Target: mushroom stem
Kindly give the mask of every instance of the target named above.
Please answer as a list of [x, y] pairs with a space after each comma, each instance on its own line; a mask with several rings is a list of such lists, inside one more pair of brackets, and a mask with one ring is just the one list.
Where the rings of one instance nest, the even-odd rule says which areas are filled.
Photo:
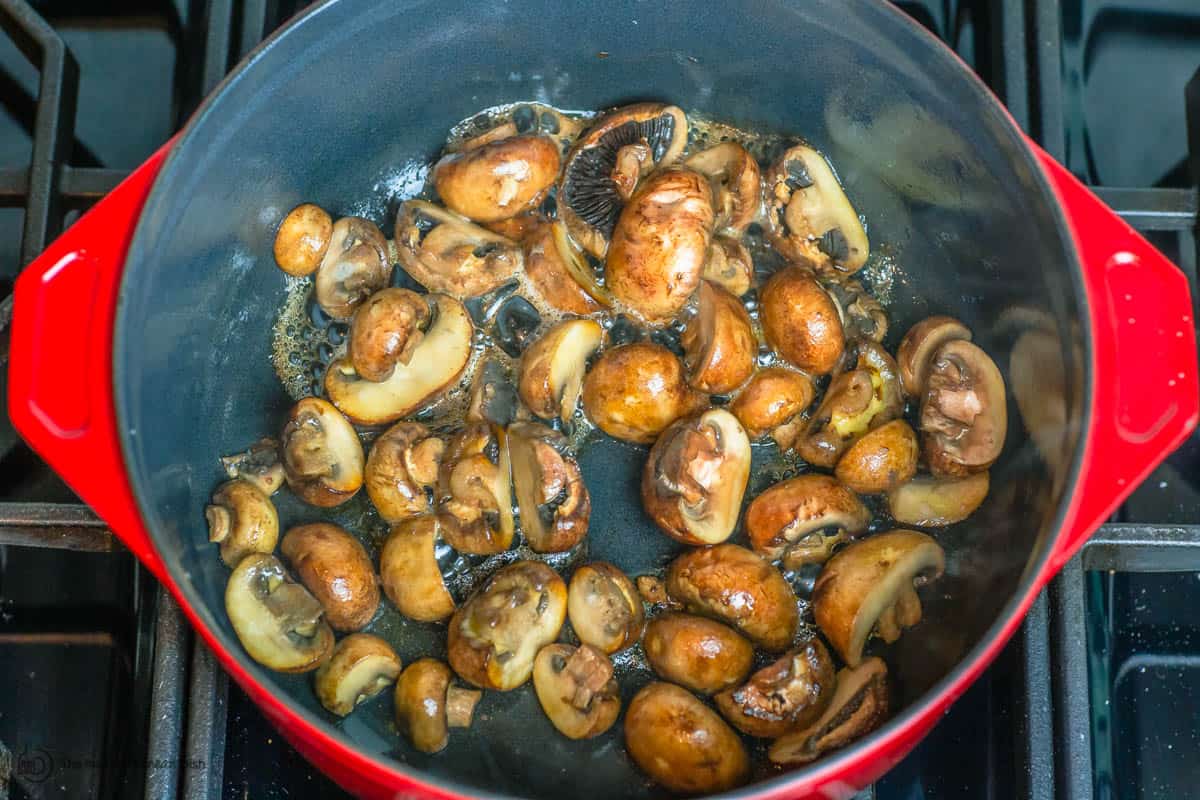
[[209, 541], [215, 543], [224, 542], [229, 535], [232, 527], [232, 518], [227, 508], [215, 505], [208, 505], [205, 510], [205, 514], [209, 527]]
[[576, 649], [567, 661], [563, 671], [573, 684], [574, 692], [569, 701], [576, 709], [587, 710], [591, 704], [593, 697], [607, 685], [613, 674], [613, 667], [610, 660], [586, 644]]
[[897, 623], [903, 628], [909, 628], [920, 622], [922, 615], [922, 606], [917, 592], [911, 586], [907, 586], [899, 593], [895, 607]]
[[900, 638], [901, 634], [901, 628], [897, 621], [897, 613], [896, 604], [892, 604], [883, 610], [878, 619], [876, 626], [876, 634], [888, 644], [892, 644]]
[[482, 696], [481, 691], [450, 685], [447, 690], [446, 697], [446, 719], [448, 727], [455, 728], [466, 728], [471, 725], [475, 708]]
[[650, 151], [648, 145], [643, 141], [638, 143], [622, 146], [617, 152], [614, 166], [610, 176], [615, 185], [617, 194], [623, 201], [627, 201], [633, 194], [645, 164], [650, 158]]

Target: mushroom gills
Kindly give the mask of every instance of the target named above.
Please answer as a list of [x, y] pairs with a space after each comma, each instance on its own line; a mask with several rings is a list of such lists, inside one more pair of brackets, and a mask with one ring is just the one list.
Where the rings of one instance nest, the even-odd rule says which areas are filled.
[[519, 387], [520, 395], [532, 412], [542, 418], [552, 418], [556, 416], [565, 423], [573, 418], [580, 398], [588, 358], [599, 349], [603, 336], [603, 329], [599, 323], [590, 319], [575, 319], [562, 322], [554, 326], [525, 352], [521, 360]]
[[401, 662], [392, 649], [384, 640], [370, 634], [354, 633], [338, 642], [330, 659], [316, 671], [315, 686], [318, 698], [327, 710], [340, 716], [346, 716], [358, 705], [378, 695], [395, 682], [401, 670]]
[[886, 664], [880, 659], [871, 657], [855, 668], [844, 668], [837, 674], [837, 687], [827, 708], [818, 720], [805, 729], [790, 733], [776, 740], [767, 751], [771, 762], [785, 766], [809, 763], [825, 753], [843, 747], [873, 731], [886, 719], [889, 708]]

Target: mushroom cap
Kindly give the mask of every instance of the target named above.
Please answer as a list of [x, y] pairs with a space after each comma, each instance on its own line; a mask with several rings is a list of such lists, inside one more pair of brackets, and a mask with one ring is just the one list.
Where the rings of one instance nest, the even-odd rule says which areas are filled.
[[674, 421], [695, 411], [706, 404], [706, 399], [688, 387], [680, 360], [664, 346], [651, 342], [636, 342], [606, 350], [587, 372], [582, 392], [583, 407], [589, 419], [610, 436], [635, 443], [649, 444]]
[[449, 617], [455, 611], [455, 603], [447, 588], [436, 555], [436, 546], [440, 533], [437, 518], [431, 514], [405, 520], [393, 526], [383, 545], [380, 555], [380, 578], [385, 594], [404, 616], [420, 622], [439, 622]]
[[644, 181], [622, 210], [614, 229], [605, 264], [606, 287], [615, 298], [652, 324], [660, 324], [674, 319], [698, 286], [707, 259], [714, 219], [711, 189], [705, 177], [689, 170], [673, 168], [656, 172]]
[[758, 347], [748, 312], [738, 298], [716, 284], [702, 280], [698, 294], [698, 313], [689, 320], [682, 334], [682, 342], [685, 352], [684, 360], [689, 372], [689, 385], [700, 391], [719, 394], [731, 392], [743, 384], [754, 371]]
[[356, 309], [373, 294], [387, 285], [391, 275], [391, 263], [386, 239], [374, 223], [360, 217], [344, 217], [334, 223], [328, 246], [316, 272], [314, 292], [318, 305], [332, 318], [343, 321], [350, 319]]
[[713, 191], [717, 229], [740, 236], [759, 215], [761, 203], [761, 179], [759, 167], [752, 155], [741, 145], [735, 142], [725, 142], [695, 154], [686, 159], [684, 166], [708, 177], [713, 185]]
[[390, 287], [376, 292], [354, 313], [347, 340], [349, 360], [359, 376], [369, 381], [383, 381], [389, 376], [397, 363], [408, 364], [429, 323], [430, 309], [427, 298], [407, 289]]
[[595, 737], [607, 731], [615, 722], [620, 709], [620, 691], [616, 680], [612, 677], [613, 667], [606, 654], [585, 644], [578, 648], [564, 644], [550, 644], [540, 650], [534, 662], [532, 677], [535, 690], [539, 703], [553, 724], [563, 735], [575, 740]]
[[796, 765], [809, 763], [825, 753], [842, 747], [866, 735], [882, 724], [887, 718], [890, 705], [885, 662], [878, 658], [868, 658], [855, 668], [844, 668], [838, 672], [834, 694], [821, 717], [806, 728], [785, 735], [774, 742], [768, 750], [768, 756], [773, 763], [785, 765]]
[[764, 738], [775, 738], [814, 722], [829, 704], [835, 692], [836, 678], [832, 658], [819, 639], [813, 638], [753, 674], [743, 685], [727, 689], [713, 697], [718, 709], [735, 728], [749, 735]]
[[835, 471], [837, 478], [855, 491], [864, 494], [876, 494], [890, 491], [909, 481], [916, 473], [919, 447], [916, 435], [908, 423], [901, 419], [897, 419], [875, 428], [853, 443], [839, 459]]
[[733, 629], [719, 622], [700, 616], [672, 612], [656, 616], [647, 624], [642, 646], [650, 666], [659, 677], [698, 693], [709, 694], [726, 689], [743, 681], [751, 669], [754, 647]]
[[455, 612], [449, 623], [447, 646], [450, 664], [462, 679], [480, 688], [507, 691], [523, 685], [531, 676], [536, 655], [541, 648], [556, 639], [566, 616], [567, 588], [554, 569], [541, 562], [522, 560], [501, 568]]
[[236, 479], [222, 484], [213, 494], [211, 504], [206, 510], [210, 531], [210, 541], [219, 543], [220, 557], [227, 566], [234, 567], [247, 554], [252, 552], [270, 553], [274, 550], [278, 537], [278, 516], [275, 508], [269, 497], [247, 480]]
[[430, 491], [436, 483], [440, 461], [446, 442], [430, 433], [429, 429], [420, 423], [403, 421], [395, 424], [375, 439], [367, 456], [365, 467], [365, 484], [367, 492], [380, 516], [386, 522], [393, 523], [428, 512], [430, 508]]
[[624, 147], [645, 143], [648, 165], [642, 165], [638, 176], [649, 174], [658, 167], [674, 163], [682, 152], [687, 140], [687, 120], [682, 110], [677, 107], [658, 103], [640, 103], [616, 109], [601, 117], [579, 138], [566, 159], [557, 200], [557, 218], [563, 221], [572, 238], [596, 258], [604, 258], [623, 204], [616, 180], [619, 155]]
[[578, 246], [569, 237], [563, 224], [557, 221], [538, 225], [525, 239], [525, 274], [536, 290], [549, 305], [565, 313], [585, 315], [601, 311], [612, 302], [605, 289], [599, 285], [590, 265], [586, 262]]
[[395, 717], [397, 726], [417, 750], [427, 753], [434, 753], [446, 748], [449, 736], [446, 708], [446, 698], [452, 675], [450, 670], [443, 662], [430, 658], [423, 658], [411, 663], [400, 675], [395, 685], [394, 698]]
[[489, 555], [502, 552], [510, 547], [514, 533], [509, 454], [503, 430], [484, 423], [471, 423], [448, 442], [440, 466], [436, 495], [438, 516], [443, 537], [456, 551], [477, 555]]
[[485, 294], [512, 279], [523, 267], [522, 249], [516, 242], [473, 223], [463, 217], [422, 200], [409, 200], [401, 205], [397, 217], [394, 236], [398, 257], [406, 272], [415, 280], [432, 292], [441, 292], [460, 299]]
[[348, 357], [337, 358], [328, 368], [325, 379], [325, 391], [334, 404], [354, 422], [364, 425], [380, 425], [389, 423], [420, 410], [437, 398], [460, 378], [469, 361], [474, 327], [468, 312], [461, 302], [447, 295], [429, 294], [429, 301], [435, 312], [432, 322], [406, 364], [397, 363], [388, 377], [380, 382], [367, 380], [358, 375]]
[[478, 222], [494, 222], [508, 219], [538, 204], [558, 177], [560, 158], [558, 146], [551, 138], [537, 134], [529, 134], [500, 139], [469, 150], [447, 154], [433, 166], [432, 174], [438, 194], [448, 209]]
[[273, 247], [276, 264], [285, 272], [296, 277], [308, 276], [318, 268], [329, 245], [332, 236], [333, 222], [329, 214], [315, 204], [305, 203], [293, 208], [279, 225]]
[[518, 504], [522, 529], [527, 543], [535, 552], [562, 552], [577, 545], [587, 533], [591, 509], [590, 497], [578, 464], [569, 450], [569, 444], [563, 435], [541, 424], [529, 422], [516, 422], [507, 428], [507, 440], [510, 457], [513, 490]]
[[666, 584], [670, 597], [682, 603], [689, 611], [726, 622], [764, 649], [774, 652], [782, 651], [790, 647], [798, 625], [798, 609], [792, 588], [772, 565], [760, 556], [738, 545], [725, 543], [716, 546], [689, 551], [675, 559], [667, 569]]
[[360, 541], [340, 527], [330, 523], [312, 523], [291, 528], [283, 537], [280, 549], [301, 582], [321, 603], [327, 620], [335, 630], [344, 631], [358, 630], [367, 624], [374, 616], [379, 604], [379, 589], [372, 562]]
[[872, 514], [849, 488], [830, 476], [814, 473], [808, 473], [777, 483], [756, 497], [748, 506], [745, 518], [745, 528], [754, 550], [771, 559], [779, 558], [793, 545], [830, 528], [840, 529], [853, 536], [865, 532]]
[[919, 476], [888, 492], [887, 499], [890, 514], [898, 523], [923, 527], [935, 527], [948, 525], [964, 520], [978, 508], [986, 497], [989, 489], [989, 472], [983, 471], [960, 478], [936, 478], [928, 476]]
[[560, 418], [565, 422], [574, 415], [581, 390], [588, 358], [599, 348], [603, 337], [603, 328], [593, 319], [571, 319], [557, 323], [522, 353], [518, 386], [519, 395], [534, 415], [545, 419]]
[[718, 284], [735, 296], [741, 297], [753, 286], [754, 268], [752, 257], [739, 240], [725, 235], [715, 235], [712, 239], [702, 273], [702, 279]]
[[309, 397], [297, 402], [290, 411], [287, 422], [280, 437], [281, 457], [288, 486], [296, 495], [309, 504], [324, 507], [332, 507], [344, 503], [356, 494], [363, 482], [364, 456], [358, 435], [342, 413], [329, 402], [321, 398]]
[[360, 703], [378, 695], [396, 680], [401, 671], [401, 661], [389, 644], [379, 637], [364, 633], [352, 633], [338, 642], [330, 659], [320, 666], [315, 675], [314, 685], [318, 699], [327, 710], [339, 716], [346, 716]]
[[594, 562], [582, 566], [575, 570], [568, 587], [567, 612], [573, 629], [581, 641], [607, 654], [615, 653], [636, 644], [641, 637], [644, 624], [644, 611], [641, 599], [632, 582], [620, 569], [606, 562]]
[[945, 343], [934, 355], [926, 381], [926, 393], [921, 406], [920, 426], [923, 432], [923, 450], [932, 472], [938, 476], [959, 477], [991, 467], [1001, 453], [1007, 432], [1007, 400], [1003, 378], [996, 365], [984, 351], [968, 341], [960, 339]]
[[655, 781], [672, 791], [691, 793], [714, 793], [733, 788], [748, 779], [751, 765], [745, 747], [737, 735], [715, 712], [686, 690], [669, 683], [656, 682], [643, 687], [629, 704], [624, 721], [625, 746], [634, 762]]
[[333, 633], [324, 619], [322, 605], [302, 585], [294, 581], [277, 558], [270, 554], [252, 553], [243, 558], [230, 574], [224, 597], [227, 614], [240, 642], [254, 660], [271, 669], [283, 672], [305, 672], [315, 669], [330, 656], [334, 643]]
[[[897, 603], [912, 598], [914, 587], [936, 580], [944, 570], [945, 553], [939, 544], [926, 534], [909, 530], [898, 529], [860, 539], [841, 550], [826, 563], [815, 584], [812, 597], [814, 619], [822, 632], [847, 665], [854, 667], [862, 661], [863, 648], [884, 614], [897, 612]], [[920, 619], [920, 606], [917, 600], [915, 619], [909, 625]]]
[[929, 317], [914, 325], [904, 336], [896, 352], [896, 358], [904, 391], [908, 397], [919, 398], [924, 394], [927, 375], [935, 353], [947, 342], [959, 339], [970, 341], [972, 337], [971, 331], [961, 322], [949, 316], [939, 315]]
[[742, 426], [728, 410], [718, 408], [676, 422], [660, 435], [650, 452], [643, 471], [641, 490], [643, 505], [648, 514], [666, 534], [686, 544], [703, 545], [716, 544], [727, 540], [736, 526], [751, 467], [751, 449], [749, 440]]
[[729, 409], [746, 430], [747, 434], [756, 439], [791, 420], [811, 405], [816, 392], [812, 379], [803, 373], [786, 367], [767, 367], [756, 372], [729, 405]]
[[839, 313], [831, 297], [810, 272], [800, 266], [789, 266], [773, 274], [762, 289], [760, 313], [764, 336], [768, 344], [787, 362], [814, 375], [824, 375], [833, 370], [843, 353], [845, 342]]

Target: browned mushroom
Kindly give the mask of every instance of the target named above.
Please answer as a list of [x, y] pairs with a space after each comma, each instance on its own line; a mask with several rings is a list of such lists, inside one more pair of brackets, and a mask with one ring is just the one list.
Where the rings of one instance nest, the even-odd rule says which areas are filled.
[[613, 565], [605, 562], [594, 562], [578, 568], [572, 576], [568, 590], [568, 617], [575, 632], [581, 641], [607, 654], [614, 653], [636, 644], [641, 636], [644, 623], [644, 609], [638, 593], [626, 575]]
[[656, 682], [643, 687], [629, 704], [624, 723], [625, 741], [629, 754], [636, 764], [655, 781], [670, 790], [692, 794], [720, 792], [737, 786], [750, 776], [750, 764], [746, 749], [737, 735], [718, 715], [685, 689], [668, 683]]
[[383, 381], [391, 374], [397, 363], [408, 365], [430, 321], [430, 308], [427, 298], [404, 288], [385, 288], [372, 295], [355, 313], [349, 330], [348, 351], [350, 362], [359, 376], [368, 381]]
[[437, 511], [444, 538], [454, 549], [464, 553], [484, 555], [502, 552], [510, 547], [514, 532], [508, 450], [502, 439], [502, 432], [482, 423], [476, 423], [468, 426], [448, 442], [440, 467], [437, 489]]
[[864, 494], [876, 494], [890, 491], [909, 481], [916, 473], [919, 447], [916, 435], [906, 421], [898, 419], [884, 424], [870, 431], [853, 443], [839, 459], [835, 471], [837, 478], [855, 491]]
[[523, 265], [523, 255], [520, 246], [512, 240], [483, 228], [456, 214], [421, 200], [410, 200], [401, 205], [397, 218], [394, 237], [399, 259], [406, 272], [415, 280], [432, 292], [440, 292], [459, 298], [474, 297], [493, 290], [519, 273]]
[[337, 643], [329, 660], [320, 666], [315, 675], [314, 686], [319, 701], [331, 713], [341, 716], [349, 715], [357, 705], [378, 695], [395, 682], [401, 671], [401, 661], [389, 644], [379, 637], [364, 633], [353, 633]]
[[306, 203], [293, 208], [279, 225], [273, 247], [274, 257], [280, 269], [296, 277], [304, 277], [315, 271], [320, 264], [332, 238], [333, 222], [329, 214], [318, 206]]
[[735, 296], [740, 297], [748, 291], [753, 284], [754, 265], [751, 256], [741, 242], [728, 236], [716, 235], [712, 239], [701, 278], [718, 284]]
[[[482, 227], [515, 242], [523, 242], [542, 226], [548, 223], [547, 218], [536, 209], [526, 211], [508, 219], [481, 223]], [[528, 264], [525, 269], [528, 271]]]
[[707, 258], [714, 218], [711, 189], [703, 176], [689, 170], [668, 169], [656, 172], [642, 184], [623, 209], [614, 229], [605, 264], [606, 286], [615, 298], [651, 323], [658, 324], [673, 320], [697, 287]]
[[481, 688], [505, 691], [516, 688], [528, 680], [533, 671], [535, 658], [540, 649], [555, 640], [565, 619], [567, 590], [561, 578], [548, 566], [541, 562], [518, 561], [501, 569], [454, 614], [449, 623], [447, 646], [450, 664], [461, 678]]
[[639, 594], [644, 602], [653, 606], [676, 610], [682, 608], [682, 604], [669, 597], [664, 581], [660, 578], [652, 575], [641, 575], [636, 578], [635, 583]]
[[234, 567], [247, 554], [252, 552], [269, 553], [273, 551], [278, 538], [278, 515], [269, 497], [248, 481], [239, 479], [223, 483], [213, 494], [211, 504], [206, 507], [205, 512], [209, 527], [209, 541], [219, 544], [220, 557], [227, 566]]
[[810, 473], [780, 482], [763, 492], [749, 504], [745, 518], [745, 528], [754, 550], [771, 559], [784, 557], [789, 567], [793, 568], [803, 563], [822, 563], [829, 558], [834, 547], [865, 531], [871, 519], [870, 512], [852, 491], [835, 479], [825, 475]]
[[329, 657], [334, 645], [334, 637], [329, 625], [324, 619], [321, 603], [289, 575], [277, 558], [270, 554], [252, 553], [243, 558], [230, 574], [224, 597], [226, 612], [240, 642], [254, 660], [271, 669], [283, 672], [305, 672], [315, 669]]
[[227, 475], [232, 479], [240, 479], [250, 482], [266, 495], [273, 495], [285, 482], [285, 473], [280, 459], [279, 444], [275, 439], [265, 437], [256, 442], [243, 452], [221, 457], [220, 461]]
[[587, 533], [591, 510], [590, 498], [577, 463], [564, 436], [543, 425], [529, 422], [517, 422], [507, 428], [507, 439], [510, 455], [513, 491], [517, 499], [522, 531], [530, 548], [541, 553], [565, 551], [579, 543]]
[[797, 145], [784, 152], [764, 176], [768, 236], [780, 253], [791, 260], [831, 263], [835, 269], [853, 273], [865, 265], [869, 252], [869, 242], [863, 226], [830, 165], [822, 155], [806, 145]]
[[882, 343], [889, 331], [889, 321], [886, 313], [877, 298], [869, 293], [861, 282], [836, 271], [818, 267], [822, 273], [821, 280], [823, 287], [827, 290], [837, 306], [841, 316], [844, 333], [847, 340], [868, 339]]
[[837, 675], [837, 685], [833, 696], [821, 717], [806, 728], [788, 734], [776, 740], [768, 750], [768, 756], [772, 762], [786, 766], [806, 764], [826, 753], [843, 747], [871, 732], [886, 720], [889, 708], [886, 664], [879, 658], [869, 658], [854, 668], [843, 668]]
[[337, 320], [348, 320], [359, 306], [370, 296], [387, 285], [391, 275], [391, 263], [386, 239], [374, 223], [358, 217], [344, 217], [333, 225], [328, 246], [316, 272], [314, 291], [317, 303], [330, 316]]
[[689, 372], [689, 385], [700, 391], [719, 394], [731, 392], [744, 383], [754, 370], [758, 347], [747, 311], [738, 298], [717, 285], [703, 280], [698, 293], [698, 311], [689, 321], [680, 337], [685, 352], [684, 360]]
[[557, 323], [522, 354], [518, 387], [519, 395], [533, 414], [546, 419], [557, 417], [565, 422], [574, 415], [583, 383], [587, 360], [600, 346], [604, 330], [597, 321], [589, 319], [573, 319]]
[[345, 530], [331, 523], [312, 523], [291, 528], [283, 537], [280, 549], [301, 582], [323, 606], [327, 621], [336, 631], [351, 631], [362, 629], [374, 616], [380, 600], [377, 579], [370, 559], [361, 543]]
[[907, 530], [894, 530], [860, 539], [835, 554], [825, 565], [816, 582], [811, 599], [815, 622], [846, 664], [854, 668], [862, 661], [863, 648], [870, 637], [874, 634], [889, 644], [899, 639], [902, 629], [914, 626], [921, 618], [921, 603], [915, 589], [941, 577], [944, 567], [944, 551], [933, 539], [923, 533]]
[[289, 488], [304, 501], [316, 506], [329, 507], [340, 505], [355, 495], [363, 483], [364, 461], [362, 447], [356, 432], [339, 410], [327, 401], [308, 396], [292, 407], [280, 438], [283, 467]]
[[365, 467], [365, 480], [366, 490], [381, 518], [392, 523], [425, 513], [430, 510], [430, 496], [437, 479], [440, 460], [445, 448], [445, 441], [431, 434], [424, 425], [414, 422], [398, 422], [375, 439], [368, 454]]
[[905, 335], [896, 352], [896, 358], [905, 394], [912, 398], [919, 398], [923, 396], [930, 365], [936, 352], [948, 342], [960, 339], [970, 341], [972, 337], [970, 330], [956, 319], [946, 316], [932, 316], [914, 325]]
[[563, 644], [551, 644], [542, 648], [535, 659], [532, 677], [536, 695], [543, 710], [554, 726], [564, 735], [571, 739], [582, 739], [595, 737], [607, 731], [615, 722], [620, 709], [620, 696], [619, 687], [613, 675], [613, 666], [607, 655], [586, 644], [577, 648]]
[[420, 622], [436, 622], [444, 620], [454, 612], [455, 603], [446, 586], [437, 558], [436, 551], [441, 535], [437, 517], [432, 514], [408, 519], [392, 527], [380, 553], [380, 578], [385, 594], [404, 616]]
[[661, 435], [651, 450], [643, 471], [641, 494], [645, 511], [666, 534], [686, 544], [706, 545], [719, 543], [729, 538], [737, 522], [751, 467], [751, 447], [745, 432], [735, 417], [725, 409], [712, 409], [697, 416], [676, 422]]
[[706, 404], [706, 398], [687, 386], [681, 361], [667, 348], [653, 342], [636, 342], [606, 350], [596, 361], [586, 375], [582, 393], [583, 407], [589, 419], [606, 433], [615, 438], [642, 444], [649, 444], [674, 421], [698, 410]]
[[507, 426], [519, 418], [527, 420], [529, 413], [521, 404], [515, 380], [511, 376], [508, 366], [496, 357], [488, 357], [481, 360], [475, 367], [471, 383], [469, 399], [463, 419], [469, 423], [484, 422], [499, 426]]
[[648, 663], [657, 675], [666, 680], [702, 694], [711, 694], [735, 685], [744, 680], [751, 668], [754, 650], [749, 641], [727, 626], [714, 620], [689, 614], [667, 613], [655, 617], [647, 624], [643, 644]]
[[779, 653], [791, 646], [798, 625], [798, 611], [795, 596], [790, 586], [773, 566], [760, 556], [737, 545], [726, 543], [714, 547], [692, 550], [676, 558], [667, 569], [666, 586], [671, 597], [684, 604], [689, 611], [727, 622], [764, 649]]
[[815, 393], [812, 379], [807, 375], [786, 367], [769, 367], [756, 372], [731, 403], [730, 410], [739, 420], [753, 439], [770, 434], [783, 449], [790, 449], [802, 426], [800, 416], [812, 403]]
[[512, 136], [444, 156], [433, 166], [432, 175], [438, 194], [449, 209], [478, 222], [492, 222], [508, 219], [538, 204], [558, 177], [560, 154], [557, 144], [548, 137], [534, 134]]
[[580, 315], [591, 314], [602, 310], [610, 304], [611, 300], [607, 292], [597, 281], [596, 276], [577, 244], [570, 239], [562, 222], [543, 223], [525, 238], [525, 274], [538, 292], [549, 305], [563, 312]]
[[768, 280], [761, 293], [761, 321], [766, 341], [784, 360], [814, 375], [824, 375], [833, 370], [842, 356], [845, 343], [840, 317], [831, 297], [807, 269], [791, 265], [777, 272]]
[[725, 142], [690, 156], [684, 163], [686, 167], [707, 176], [713, 185], [714, 205], [717, 213], [716, 228], [740, 236], [759, 213], [761, 201], [761, 188], [760, 171], [756, 161], [744, 147], [734, 142]]
[[423, 658], [414, 662], [399, 675], [394, 694], [396, 725], [418, 751], [434, 754], [448, 745], [449, 729], [470, 727], [475, 706], [481, 698], [481, 692], [452, 685], [452, 672], [443, 662], [430, 658]]
[[825, 646], [814, 638], [789, 652], [771, 664], [757, 671], [742, 685], [724, 690], [714, 697], [718, 710], [735, 728], [749, 735], [764, 738], [775, 738], [813, 723], [830, 703], [835, 691], [836, 678], [833, 662]]
[[930, 365], [920, 415], [920, 427], [923, 433], [922, 449], [931, 471], [935, 476], [960, 477], [989, 468], [1001, 454], [1007, 430], [1007, 403], [1004, 380], [992, 359], [982, 350], [970, 342], [960, 339], [946, 343], [937, 350]]
[[892, 490], [887, 495], [889, 512], [893, 519], [902, 524], [930, 527], [944, 526], [964, 520], [980, 506], [986, 497], [989, 489], [989, 472], [983, 471], [960, 478], [935, 478], [927, 476], [919, 476]]

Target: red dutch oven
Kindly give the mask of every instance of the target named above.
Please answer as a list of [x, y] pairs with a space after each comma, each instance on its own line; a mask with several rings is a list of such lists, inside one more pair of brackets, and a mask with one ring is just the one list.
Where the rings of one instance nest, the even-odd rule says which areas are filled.
[[[947, 552], [947, 573], [927, 599], [924, 621], [886, 651], [896, 700], [894, 717], [873, 734], [800, 770], [763, 775], [730, 796], [842, 798], [876, 779], [908, 753], [1004, 646], [1038, 591], [1144, 477], [1190, 434], [1198, 419], [1197, 357], [1189, 287], [1183, 274], [1019, 131], [1000, 104], [949, 50], [887, 3], [848, 0], [572, 4], [543, 1], [330, 0], [308, 10], [252, 53], [209, 98], [183, 131], [80, 220], [23, 272], [16, 286], [9, 382], [10, 415], [18, 430], [171, 591], [225, 668], [295, 747], [347, 789], [367, 797], [572, 796], [579, 798], [658, 795], [622, 751], [619, 724], [604, 739], [572, 743], [554, 734], [528, 690], [488, 694], [477, 722], [436, 757], [413, 752], [390, 724], [390, 703], [379, 699], [339, 721], [318, 706], [308, 677], [272, 674], [250, 660], [236, 640], [222, 603], [226, 571], [207, 541], [203, 507], [222, 474], [216, 459], [278, 429], [290, 402], [271, 365], [269, 337], [288, 288], [271, 258], [273, 233], [284, 213], [302, 200], [373, 219], [389, 232], [395, 201], [418, 187], [449, 126], [484, 107], [533, 99], [565, 108], [605, 108], [636, 99], [662, 99], [721, 120], [802, 135], [830, 157], [868, 227], [876, 254], [866, 273], [889, 308], [891, 349], [910, 324], [934, 312], [960, 317], [999, 364], [1015, 398], [1006, 446], [985, 504], [968, 521], [936, 533]], [[595, 508], [588, 557], [612, 560], [632, 573], [662, 565], [672, 547], [642, 514], [631, 486], [645, 453], [602, 442], [580, 456]], [[443, 635], [430, 627], [398, 625], [390, 633], [405, 661], [441, 652]], [[277, 494], [282, 525], [323, 518], [347, 521], [363, 508], [325, 512], [303, 506]], [[1036, 330], [1037, 357], [1018, 343]]]

